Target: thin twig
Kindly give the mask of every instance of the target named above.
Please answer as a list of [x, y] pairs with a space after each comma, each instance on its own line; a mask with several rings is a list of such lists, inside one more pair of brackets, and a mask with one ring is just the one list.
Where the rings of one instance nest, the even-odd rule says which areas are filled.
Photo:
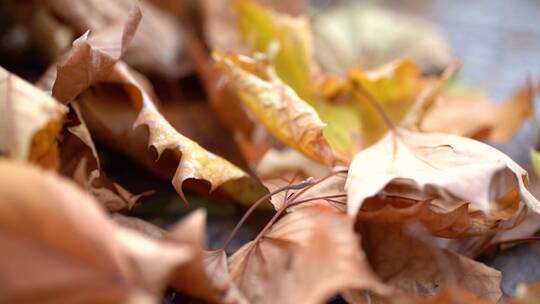
[[312, 178], [305, 179], [306, 180], [296, 184], [291, 184], [275, 190], [269, 193], [262, 197], [258, 200], [252, 205], [250, 207], [242, 217], [228, 237], [223, 246], [223, 250], [226, 250], [232, 240], [236, 235], [241, 227], [247, 219], [254, 211], [258, 206], [267, 200], [274, 195], [281, 192], [286, 191], [293, 189], [302, 189], [311, 186], [314, 182]]

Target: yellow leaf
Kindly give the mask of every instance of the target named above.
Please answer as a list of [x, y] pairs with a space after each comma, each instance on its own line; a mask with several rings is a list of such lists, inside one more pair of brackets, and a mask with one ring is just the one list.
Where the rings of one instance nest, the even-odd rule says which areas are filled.
[[311, 72], [315, 65], [313, 55], [310, 26], [306, 16], [294, 17], [278, 13], [266, 8], [254, 1], [248, 0], [232, 0], [238, 16], [239, 27], [246, 43], [253, 51], [262, 52], [273, 52], [273, 43], [277, 43], [278, 49], [274, 59], [276, 72], [279, 77], [288, 85], [293, 88], [300, 97], [311, 103], [313, 95], [312, 90]]
[[426, 84], [426, 80], [422, 79], [420, 72], [415, 63], [409, 59], [404, 59], [383, 66], [375, 70], [365, 71], [355, 68], [350, 70], [348, 76], [348, 84], [360, 113], [360, 117], [362, 128], [362, 138], [364, 146], [368, 146], [374, 143], [384, 135], [387, 131], [388, 127], [380, 113], [372, 103], [368, 101], [362, 90], [364, 90], [378, 102], [388, 117], [394, 124], [398, 124], [413, 104], [423, 88]]
[[276, 137], [291, 147], [303, 153], [314, 160], [330, 165], [334, 160], [332, 149], [323, 135], [323, 129], [325, 125], [311, 106], [303, 100], [288, 86], [277, 77], [271, 65], [263, 60], [253, 59], [248, 57], [231, 55], [225, 56], [216, 52], [213, 57], [223, 68], [226, 73], [233, 81], [243, 102], [270, 132]]
[[66, 108], [53, 98], [27, 82], [0, 67], [0, 154], [19, 161], [27, 161], [37, 163], [44, 167], [53, 168], [58, 167], [58, 153], [55, 139], [62, 126], [62, 122], [66, 112]]

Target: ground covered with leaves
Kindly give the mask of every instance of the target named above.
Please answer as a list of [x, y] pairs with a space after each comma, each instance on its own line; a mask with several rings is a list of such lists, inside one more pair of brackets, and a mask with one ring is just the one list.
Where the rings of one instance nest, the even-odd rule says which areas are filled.
[[[505, 260], [507, 256], [521, 256], [517, 243], [537, 241], [535, 233], [540, 227], [540, 203], [533, 195], [528, 161], [517, 161], [492, 146], [510, 141], [535, 116], [533, 106], [540, 84], [529, 78], [506, 100], [496, 103], [458, 79], [459, 64], [442, 34], [429, 22], [368, 5], [352, 3], [317, 10], [316, 1], [225, 0], [169, 1], [46, 0], [42, 1], [7, 1], [0, 6], [4, 28], [0, 33], [2, 57], [12, 59], [0, 73], [0, 303], [348, 303], [540, 303], [540, 277], [513, 278], [505, 268], [526, 272], [536, 261], [523, 260], [515, 267]], [[530, 163], [540, 171], [540, 155], [530, 143], [518, 148], [530, 154]]]

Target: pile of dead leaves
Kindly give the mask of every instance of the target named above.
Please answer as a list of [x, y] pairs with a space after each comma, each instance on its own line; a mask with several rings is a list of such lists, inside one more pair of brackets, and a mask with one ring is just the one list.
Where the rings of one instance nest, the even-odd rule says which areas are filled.
[[[194, 301], [218, 303], [323, 303], [338, 294], [349, 303], [492, 303], [501, 299], [501, 273], [475, 260], [503, 232], [518, 226], [529, 212], [540, 213], [540, 203], [527, 191], [528, 173], [505, 154], [478, 140], [494, 143], [508, 141], [533, 114], [534, 84], [528, 83], [507, 101], [495, 106], [481, 95], [452, 90], [448, 83], [458, 69], [435, 32], [426, 33], [440, 52], [427, 54], [410, 40], [394, 40], [414, 58], [403, 58], [375, 47], [383, 60], [397, 60], [368, 70], [363, 68], [377, 61], [347, 48], [348, 36], [332, 35], [336, 11], [311, 20], [304, 16], [308, 4], [300, 1], [209, 0], [205, 1], [138, 1], [64, 0], [10, 1], [9, 9], [51, 65], [35, 85], [0, 67], [0, 292], [0, 303], [159, 303], [168, 287]], [[206, 215], [202, 210], [191, 213], [167, 230], [114, 212], [131, 208], [149, 193], [132, 194], [104, 173], [94, 140], [116, 149], [171, 182], [181, 198], [188, 189], [212, 199], [251, 206], [220, 250], [208, 250], [205, 231]], [[230, 242], [251, 211], [266, 204], [277, 211], [256, 237], [228, 257]], [[537, 303], [540, 299], [539, 283], [523, 287], [512, 303]], [[187, 92], [177, 88], [194, 72], [198, 79]], [[452, 239], [458, 249], [441, 248], [440, 239]], [[337, 65], [341, 57], [352, 67]], [[410, 26], [423, 27], [409, 19]]]

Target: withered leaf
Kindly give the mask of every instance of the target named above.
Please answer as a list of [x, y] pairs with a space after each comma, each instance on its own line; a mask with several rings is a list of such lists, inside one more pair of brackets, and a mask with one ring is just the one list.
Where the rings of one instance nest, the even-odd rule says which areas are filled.
[[58, 149], [56, 143], [56, 137], [60, 131], [67, 109], [56, 100], [37, 88], [0, 67], [0, 154], [19, 161], [26, 161], [39, 164], [44, 167], [53, 168], [58, 167]]
[[[205, 150], [199, 145], [176, 131], [159, 112], [156, 106], [149, 82], [140, 74], [134, 71], [122, 62], [117, 62], [117, 58], [106, 52], [102, 51], [103, 47], [94, 47], [92, 40], [85, 35], [77, 40], [69, 54], [59, 69], [57, 79], [70, 79], [70, 82], [55, 82], [54, 93], [60, 96], [65, 96], [70, 99], [81, 94], [90, 86], [112, 84], [116, 85], [128, 95], [128, 100], [138, 112], [134, 127], [145, 125], [149, 129], [148, 146], [154, 146], [159, 156], [165, 150], [171, 150], [178, 163], [173, 179], [173, 184], [180, 195], [183, 196], [182, 184], [188, 179], [195, 179], [204, 180], [210, 183], [210, 191], [230, 181], [236, 181], [253, 184], [251, 193], [257, 195], [264, 190], [243, 171], [226, 160]], [[107, 49], [125, 49], [125, 44], [138, 19], [136, 10], [134, 10], [126, 25], [121, 40], [105, 48]], [[77, 77], [83, 74], [92, 74], [91, 78]], [[97, 61], [91, 59], [103, 57], [107, 58]]]
[[394, 230], [383, 226], [369, 225], [362, 225], [359, 230], [362, 235], [363, 247], [376, 274], [387, 284], [395, 288], [397, 294], [393, 296], [398, 298], [400, 293], [407, 295], [415, 295], [423, 297], [431, 297], [436, 295], [446, 287], [460, 286], [478, 297], [493, 300], [498, 300], [502, 294], [500, 289], [501, 273], [481, 263], [445, 250], [430, 246], [421, 239], [421, 233], [417, 237], [402, 230]]
[[359, 240], [353, 231], [352, 222], [343, 214], [336, 212], [330, 207], [318, 205], [301, 208], [288, 214], [280, 220], [260, 239], [247, 243], [228, 259], [232, 279], [250, 302], [263, 303], [322, 303], [335, 293], [351, 289], [367, 289], [386, 294], [389, 290], [373, 276], [358, 245]]
[[527, 180], [527, 172], [504, 154], [492, 147], [472, 139], [440, 133], [421, 133], [400, 129], [389, 133], [375, 145], [357, 154], [351, 165], [347, 182], [348, 200], [348, 213], [355, 216], [366, 199], [375, 195], [388, 185], [406, 186], [427, 194], [436, 195], [447, 201], [458, 200], [469, 203], [472, 209], [492, 213], [510, 204], [504, 200], [508, 196], [515, 197], [510, 205], [518, 205], [521, 200], [535, 212], [540, 212], [540, 204], [525, 187]]
[[224, 55], [214, 52], [214, 58], [221, 66], [234, 83], [243, 102], [261, 122], [275, 137], [313, 159], [325, 164], [333, 163], [335, 156], [330, 146], [324, 137], [323, 132], [325, 125], [320, 119], [314, 109], [304, 101], [289, 87], [282, 82], [276, 75], [271, 65], [261, 60], [244, 56]]
[[[172, 271], [190, 260], [193, 254], [190, 248], [177, 245], [157, 243], [134, 232], [120, 232], [121, 228], [114, 225], [92, 197], [82, 191], [74, 184], [51, 173], [13, 162], [0, 161], [0, 209], [0, 255], [5, 264], [0, 274], [0, 302], [12, 303], [156, 303]], [[33, 190], [27, 192], [27, 186]], [[135, 249], [140, 254], [134, 254]]]
[[206, 212], [199, 210], [194, 212], [178, 223], [173, 226], [164, 236], [164, 240], [175, 243], [186, 244], [198, 249], [195, 254], [193, 261], [174, 273], [171, 280], [171, 285], [176, 289], [197, 298], [212, 302], [221, 303], [248, 303], [240, 293], [234, 284], [229, 279], [226, 254], [223, 250], [207, 251], [205, 224], [206, 220]]

